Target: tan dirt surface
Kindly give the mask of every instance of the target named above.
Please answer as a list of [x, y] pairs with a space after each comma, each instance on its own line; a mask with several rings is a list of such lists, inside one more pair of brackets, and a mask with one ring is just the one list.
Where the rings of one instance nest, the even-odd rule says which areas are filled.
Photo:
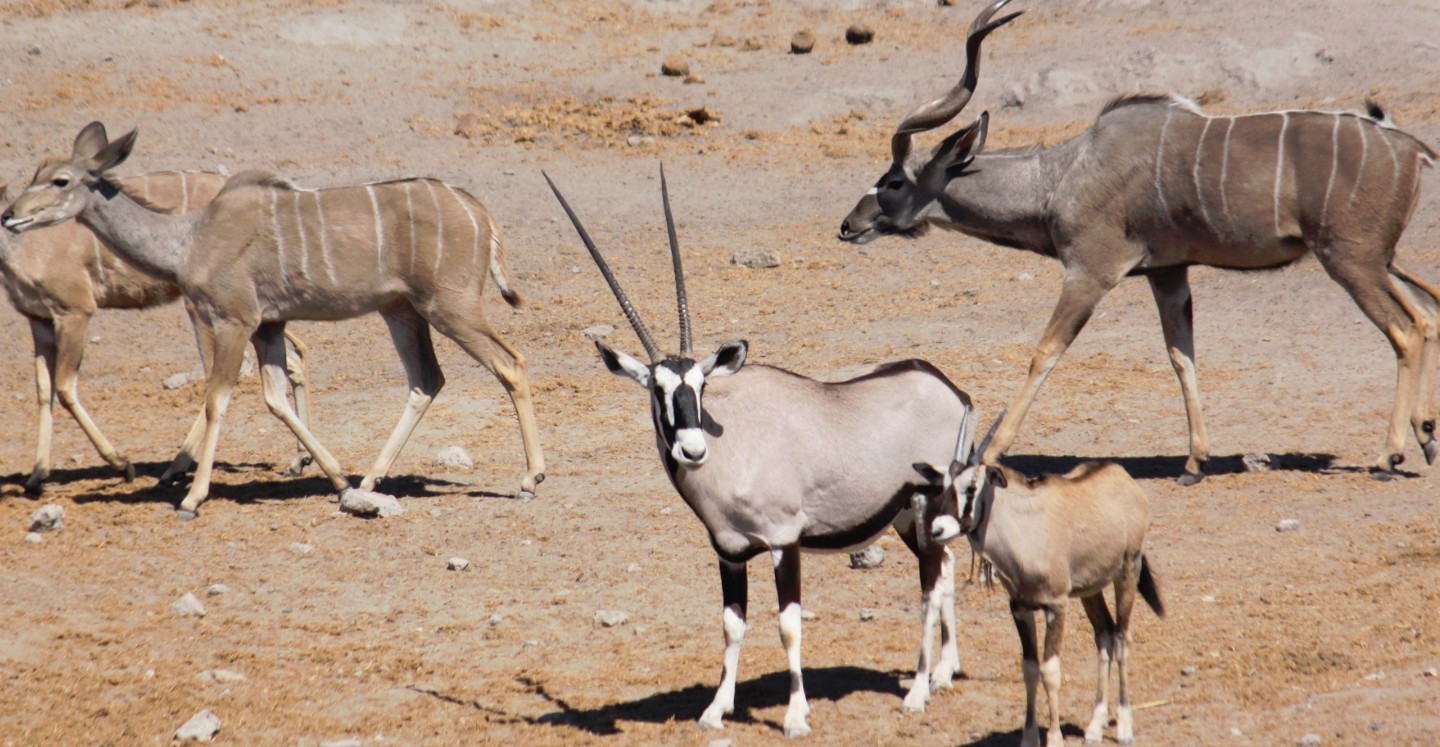
[[[719, 734], [694, 727], [719, 678], [722, 641], [717, 563], [699, 524], [672, 490], [656, 457], [644, 393], [605, 372], [581, 329], [612, 323], [617, 347], [640, 348], [540, 176], [543, 168], [565, 189], [663, 344], [676, 337], [656, 171], [664, 159], [686, 256], [697, 350], [745, 337], [752, 360], [834, 380], [907, 356], [930, 359], [976, 399], [987, 421], [1016, 394], [1060, 283], [1058, 262], [942, 232], [854, 247], [834, 240], [841, 219], [886, 167], [893, 125], [958, 77], [973, 3], [725, 0], [415, 0], [400, 2], [193, 0], [0, 2], [0, 181], [22, 186], [43, 156], [63, 153], [86, 121], [141, 133], [125, 174], [179, 168], [271, 169], [312, 187], [429, 174], [473, 190], [505, 231], [508, 271], [530, 305], [511, 311], [496, 296], [489, 318], [529, 358], [550, 474], [533, 502], [508, 499], [524, 464], [513, 411], [497, 381], [442, 338], [437, 350], [449, 381], [382, 488], [401, 497], [404, 516], [369, 522], [342, 515], [323, 477], [280, 478], [294, 442], [263, 406], [257, 378], [243, 379], [223, 429], [215, 488], [194, 523], [173, 516], [184, 489], [154, 487], [202, 401], [201, 385], [166, 392], [160, 381], [198, 363], [181, 306], [96, 316], [80, 388], [92, 415], [142, 472], [133, 485], [118, 481], [67, 416], [57, 413], [56, 472], [42, 502], [20, 492], [33, 459], [35, 410], [28, 326], [17, 313], [0, 311], [0, 670], [0, 745], [164, 745], [189, 716], [208, 707], [224, 721], [216, 745], [315, 745], [350, 736], [365, 745], [557, 744], [778, 745], [788, 685], [767, 564], [752, 563], [751, 615], [734, 715]], [[1394, 357], [1382, 336], [1312, 259], [1285, 270], [1252, 274], [1193, 271], [1200, 378], [1216, 456], [1211, 477], [1194, 488], [1176, 487], [1186, 448], [1184, 412], [1146, 283], [1131, 279], [1110, 295], [1051, 378], [1012, 451], [1011, 464], [1032, 471], [1063, 471], [1081, 457], [1114, 457], [1141, 478], [1154, 506], [1149, 545], [1170, 614], [1137, 613], [1132, 677], [1138, 740], [1147, 745], [1290, 745], [1313, 732], [1327, 745], [1435, 745], [1439, 718], [1440, 618], [1440, 476], [1410, 443], [1400, 480], [1369, 480], [1393, 398]], [[1112, 94], [1175, 89], [1222, 113], [1305, 107], [1357, 108], [1374, 96], [1413, 134], [1440, 144], [1440, 8], [1430, 1], [1018, 0], [1026, 15], [988, 40], [980, 88], [963, 120], [989, 109], [991, 148], [1060, 141], [1084, 129]], [[900, 715], [903, 684], [915, 664], [919, 606], [915, 567], [893, 533], [881, 569], [850, 571], [843, 555], [806, 556], [804, 655], [814, 745], [1015, 745], [1025, 708], [1017, 642], [1002, 594], [965, 583], [957, 594], [964, 677], [919, 715]], [[404, 375], [379, 318], [291, 325], [311, 346], [315, 433], [357, 477], [369, 465], [405, 403]], [[1095, 681], [1089, 628], [1075, 603], [1064, 650], [1066, 742], [1079, 742]], [[1398, 253], [1406, 266], [1440, 283], [1440, 187], [1433, 172]], [[47, 500], [66, 508], [65, 528], [34, 545], [23, 542], [28, 516]], [[432, 456], [447, 445], [463, 445], [477, 461], [472, 470], [438, 471]], [[730, 262], [742, 247], [779, 251], [780, 267], [753, 271]], [[1282, 454], [1277, 471], [1243, 473], [1240, 454]], [[201, 596], [205, 618], [177, 617], [169, 605], [188, 591]], [[698, 83], [660, 75], [668, 56], [683, 55]], [[876, 31], [871, 45], [847, 46], [844, 29], [861, 21]], [[811, 55], [789, 55], [789, 38], [804, 28], [817, 36]], [[220, 667], [244, 674], [242, 682], [204, 683], [196, 675]], [[627, 625], [598, 627], [597, 610], [628, 612]], [[469, 558], [468, 572], [446, 571], [450, 556]]]

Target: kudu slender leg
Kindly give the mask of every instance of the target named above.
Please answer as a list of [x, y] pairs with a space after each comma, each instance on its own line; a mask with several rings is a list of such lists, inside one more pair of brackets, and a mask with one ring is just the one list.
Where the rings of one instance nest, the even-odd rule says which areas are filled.
[[[307, 370], [308, 349], [304, 342], [287, 330], [284, 335], [287, 343], [286, 358], [286, 372], [295, 401], [295, 410], [299, 418], [307, 427], [311, 426], [306, 374]], [[305, 467], [312, 463], [313, 458], [302, 442], [297, 441], [296, 455], [283, 474], [293, 477], [302, 476]]]
[[[167, 487], [178, 483], [183, 475], [193, 468], [197, 452], [204, 434], [205, 422], [205, 412], [203, 406], [186, 435], [180, 450], [158, 480], [157, 485], [161, 487]], [[201, 360], [202, 372], [207, 382], [211, 373], [215, 342], [213, 332], [199, 320], [191, 303], [187, 299], [184, 304], [195, 334], [197, 349]]]
[[1047, 732], [1047, 747], [1063, 747], [1063, 737], [1060, 712], [1060, 689], [1062, 681], [1062, 671], [1060, 653], [1065, 627], [1065, 603], [1063, 599], [1056, 607], [1045, 609], [1046, 628], [1044, 660], [1040, 664], [1040, 672], [1045, 686], [1050, 717]]
[[[509, 394], [518, 417], [527, 464], [526, 474], [522, 478], [517, 498], [533, 498], [539, 483], [544, 480], [545, 465], [528, 377], [528, 367], [525, 357], [503, 340], [477, 310], [466, 315], [467, 304], [457, 303], [448, 305], [432, 304], [425, 316], [439, 331], [452, 339], [477, 361], [492, 371]], [[478, 297], [474, 303], [478, 310]]]
[[1108, 725], [1109, 717], [1107, 697], [1113, 649], [1115, 624], [1105, 603], [1103, 592], [1082, 598], [1082, 603], [1093, 629], [1097, 658], [1096, 696], [1092, 718], [1085, 730], [1085, 741], [1090, 742], [1100, 742]]
[[[997, 463], [1016, 438], [1020, 427], [1040, 388], [1065, 351], [1088, 321], [1097, 303], [1118, 282], [1118, 278], [1101, 280], [1081, 272], [1069, 272], [1065, 277], [1060, 297], [1032, 360], [1028, 376], [1020, 394], [1007, 412], [996, 434], [981, 459], [987, 463]], [[1123, 277], [1128, 267], [1118, 275]]]
[[179, 506], [180, 517], [184, 522], [193, 519], [200, 504], [208, 495], [221, 422], [226, 411], [242, 365], [244, 345], [252, 330], [243, 324], [223, 322], [213, 328], [206, 326], [213, 341], [214, 354], [206, 384], [205, 402], [203, 407], [204, 427], [203, 439], [199, 449], [196, 471], [189, 490]]
[[1420, 325], [1423, 344], [1411, 426], [1422, 448], [1427, 464], [1433, 464], [1440, 455], [1440, 444], [1436, 435], [1435, 399], [1438, 377], [1440, 377], [1440, 289], [1407, 271], [1393, 265], [1389, 269], [1392, 276], [1399, 279], [1404, 287], [1411, 292], [1406, 306]]
[[102, 457], [109, 465], [122, 472], [126, 481], [133, 481], [135, 474], [133, 465], [119, 453], [103, 434], [85, 409], [78, 396], [78, 374], [84, 352], [85, 334], [90, 318], [87, 313], [56, 317], [55, 322], [56, 355], [53, 369], [55, 393], [63, 407], [71, 414]]
[[406, 407], [373, 466], [361, 483], [361, 489], [371, 490], [389, 471], [420, 420], [446, 381], [434, 353], [429, 324], [408, 301], [403, 300], [380, 310], [406, 372], [409, 391]]
[[1128, 632], [1139, 581], [1138, 569], [1136, 563], [1127, 563], [1127, 572], [1114, 582], [1115, 602], [1115, 626], [1112, 640], [1113, 654], [1118, 676], [1118, 684], [1116, 718], [1116, 736], [1118, 743], [1127, 745], [1134, 743], [1133, 713], [1128, 695], [1128, 675], [1127, 670], [1129, 641]]
[[806, 719], [810, 712], [804, 689], [801, 665], [802, 620], [801, 611], [801, 553], [798, 545], [772, 551], [780, 611], [779, 626], [782, 644], [785, 648], [791, 680], [790, 697], [783, 724], [783, 730], [786, 737], [793, 738], [807, 736], [811, 731]]
[[1158, 308], [1168, 355], [1181, 386], [1187, 417], [1189, 432], [1189, 454], [1184, 473], [1177, 482], [1188, 487], [1204, 478], [1204, 468], [1209, 458], [1210, 444], [1203, 417], [1195, 363], [1193, 327], [1193, 302], [1188, 280], [1188, 267], [1180, 266], [1155, 272], [1147, 277]]
[[253, 336], [258, 363], [261, 367], [263, 392], [268, 409], [288, 427], [301, 443], [301, 447], [314, 456], [316, 461], [339, 493], [351, 487], [338, 462], [309, 430], [308, 425], [301, 420], [290, 407], [285, 391], [287, 361], [284, 328], [285, 322], [270, 322], [260, 325]]
[[25, 492], [39, 496], [44, 481], [49, 477], [53, 428], [54, 376], [56, 352], [55, 327], [51, 321], [31, 318], [30, 322], [34, 349], [35, 377], [38, 417], [36, 456], [32, 471], [25, 484]]
[[723, 716], [733, 714], [736, 683], [740, 650], [746, 631], [748, 592], [747, 585], [748, 581], [745, 563], [733, 563], [722, 558], [719, 562], [723, 602], [722, 623], [725, 643], [721, 681], [713, 701], [704, 711], [698, 722], [700, 729], [722, 729]]
[[1026, 716], [1021, 743], [1022, 747], [1039, 747], [1039, 733], [1036, 715], [1036, 705], [1037, 690], [1040, 679], [1040, 665], [1038, 657], [1036, 621], [1032, 610], [1022, 608], [1012, 601], [1010, 605], [1011, 613], [1016, 625], [1022, 648], [1022, 670], [1026, 691]]

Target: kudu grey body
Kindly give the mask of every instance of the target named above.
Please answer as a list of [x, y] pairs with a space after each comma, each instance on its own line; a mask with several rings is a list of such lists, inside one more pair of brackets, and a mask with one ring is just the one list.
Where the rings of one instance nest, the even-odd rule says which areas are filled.
[[[50, 474], [54, 400], [58, 399], [82, 429], [103, 459], [132, 481], [135, 467], [106, 438], [79, 399], [78, 378], [89, 322], [98, 309], [147, 309], [179, 299], [179, 286], [146, 274], [119, 256], [110, 245], [82, 223], [70, 221], [14, 237], [0, 229], [0, 278], [15, 309], [29, 321], [34, 346], [38, 415], [36, 460], [24, 488], [36, 494]], [[115, 179], [118, 187], [154, 208], [169, 213], [183, 213], [202, 208], [218, 193], [228, 177], [217, 173], [171, 171]], [[290, 337], [295, 355], [286, 360], [300, 418], [308, 423], [308, 407], [304, 384], [304, 344]], [[302, 448], [287, 472], [298, 475], [309, 457]], [[4, 200], [4, 188], [0, 186], [0, 200]]]
[[150, 210], [116, 189], [103, 174], [129, 156], [135, 132], [111, 143], [97, 122], [79, 134], [70, 158], [47, 161], [2, 219], [7, 228], [22, 230], [78, 217], [141, 269], [178, 283], [186, 299], [203, 349], [211, 351], [205, 404], [176, 463], [198, 455], [195, 479], [180, 506], [182, 518], [190, 518], [207, 495], [220, 426], [240, 368], [246, 340], [253, 341], [261, 365], [265, 400], [271, 411], [293, 431], [341, 493], [352, 486], [336, 460], [295, 416], [282, 392], [285, 323], [292, 320], [340, 320], [378, 311], [387, 323], [410, 385], [407, 407], [360, 488], [369, 490], [388, 472], [410, 434], [444, 382], [430, 339], [431, 324], [497, 375], [509, 393], [518, 413], [528, 468], [519, 485], [522, 494], [532, 494], [544, 470], [523, 357], [500, 338], [484, 319], [482, 291], [488, 273], [509, 303], [518, 304], [501, 267], [499, 234], [485, 209], [470, 194], [433, 179], [412, 179], [322, 190], [302, 190], [275, 176], [252, 171], [236, 175], [203, 211], [189, 216], [170, 216]]
[[[1148, 499], [1138, 484], [1117, 463], [1083, 463], [1064, 476], [1048, 475], [1032, 479], [1010, 469], [980, 462], [984, 445], [968, 458], [955, 459], [944, 473], [926, 463], [914, 467], [940, 490], [927, 509], [933, 540], [945, 544], [963, 535], [1010, 595], [1010, 609], [1020, 636], [1027, 705], [1022, 745], [1032, 747], [1040, 743], [1036, 712], [1037, 686], [1042, 677], [1049, 705], [1048, 746], [1063, 745], [1060, 717], [1061, 649], [1068, 598], [1079, 596], [1093, 628], [1098, 660], [1095, 706], [1084, 736], [1088, 742], [1100, 742], [1109, 718], [1107, 695], [1111, 661], [1118, 668], [1117, 739], [1123, 745], [1133, 743], [1133, 718], [1127, 684], [1128, 636], [1130, 616], [1137, 591], [1159, 616], [1165, 614], [1160, 594], [1142, 547], [1149, 520]], [[1047, 619], [1043, 661], [1038, 654], [1035, 612], [1042, 611]], [[1115, 613], [1113, 620], [1102, 595], [1106, 586], [1114, 587]]]
[[[948, 685], [960, 665], [954, 630], [953, 555], [929, 540], [914, 511], [924, 509], [919, 491], [927, 487], [910, 469], [919, 454], [951, 459], [959, 426], [970, 407], [969, 398], [930, 364], [916, 360], [887, 364], [864, 376], [840, 383], [823, 383], [773, 367], [745, 364], [746, 343], [728, 342], [701, 362], [693, 354], [680, 257], [666, 192], [665, 203], [681, 319], [681, 354], [664, 358], [579, 221], [557, 189], [556, 193], [649, 354], [649, 365], [597, 342], [602, 359], [612, 373], [632, 378], [650, 393], [657, 444], [666, 471], [678, 493], [706, 527], [720, 563], [725, 644], [721, 682], [714, 699], [698, 721], [702, 728], [721, 728], [723, 715], [732, 713], [740, 647], [746, 628], [748, 559], [768, 551], [773, 559], [780, 610], [780, 631], [791, 673], [791, 695], [783, 726], [787, 737], [810, 733], [801, 669], [800, 550], [837, 551], [865, 546], [892, 524], [920, 562], [922, 638], [917, 676], [903, 703], [906, 711], [923, 710], [931, 689]], [[942, 652], [937, 666], [933, 661], [931, 643], [937, 617], [942, 625]]]
[[1397, 391], [1384, 449], [1376, 464], [1377, 476], [1388, 476], [1402, 460], [1407, 419], [1430, 464], [1440, 455], [1433, 410], [1440, 349], [1440, 289], [1395, 264], [1395, 246], [1418, 199], [1422, 169], [1436, 158], [1432, 149], [1394, 126], [1373, 104], [1370, 112], [1278, 111], [1236, 116], [1209, 116], [1181, 96], [1125, 96], [1107, 104], [1091, 129], [1058, 146], [982, 154], [989, 114], [947, 138], [930, 154], [911, 155], [911, 135], [941, 126], [961, 112], [977, 84], [980, 40], [1019, 13], [990, 22], [991, 15], [1009, 0], [1000, 0], [983, 11], [971, 27], [963, 80], [945, 96], [912, 112], [893, 135], [891, 169], [852, 211], [841, 226], [840, 239], [860, 244], [884, 234], [916, 235], [932, 224], [1002, 245], [1058, 258], [1066, 268], [1061, 294], [1031, 362], [1027, 380], [984, 458], [992, 463], [1009, 448], [1040, 387], [1103, 296], [1126, 276], [1145, 275], [1156, 299], [1170, 360], [1181, 384], [1189, 425], [1189, 453], [1182, 484], [1200, 480], [1211, 449], [1202, 416], [1194, 359], [1192, 302], [1187, 273], [1192, 264], [1247, 271], [1283, 267], [1311, 252], [1389, 340], [1397, 357]]

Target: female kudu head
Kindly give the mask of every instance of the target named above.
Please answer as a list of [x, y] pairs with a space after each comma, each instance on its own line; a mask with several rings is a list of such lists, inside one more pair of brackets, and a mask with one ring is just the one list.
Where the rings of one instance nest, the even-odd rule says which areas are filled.
[[662, 165], [661, 172], [662, 195], [675, 279], [681, 336], [679, 356], [663, 355], [572, 208], [547, 175], [546, 179], [610, 287], [650, 359], [648, 364], [596, 341], [602, 361], [611, 373], [631, 379], [650, 392], [652, 414], [657, 434], [670, 457], [684, 467], [698, 467], [708, 459], [708, 448], [704, 437], [701, 399], [706, 379], [732, 375], [744, 365], [748, 347], [744, 340], [724, 343], [713, 354], [700, 361], [694, 357], [690, 323], [681, 258]]
[[926, 157], [910, 158], [913, 135], [940, 127], [955, 118], [970, 100], [978, 82], [979, 54], [982, 40], [991, 32], [1022, 14], [1017, 12], [992, 21], [993, 14], [1011, 0], [998, 0], [976, 16], [967, 33], [967, 65], [960, 82], [942, 97], [917, 108], [899, 125], [891, 140], [892, 166], [859, 202], [842, 223], [838, 239], [861, 245], [881, 235], [893, 234], [913, 237], [924, 233], [927, 227], [927, 213], [954, 178], [959, 177], [983, 149], [988, 125], [988, 113], [982, 113], [975, 122], [949, 136]]
[[0, 222], [7, 228], [16, 232], [57, 224], [76, 217], [83, 210], [91, 191], [105, 188], [102, 173], [125, 161], [134, 147], [137, 131], [133, 130], [114, 142], [108, 140], [104, 126], [98, 122], [91, 122], [77, 135], [69, 159], [51, 159], [39, 166], [31, 182], [0, 217]]

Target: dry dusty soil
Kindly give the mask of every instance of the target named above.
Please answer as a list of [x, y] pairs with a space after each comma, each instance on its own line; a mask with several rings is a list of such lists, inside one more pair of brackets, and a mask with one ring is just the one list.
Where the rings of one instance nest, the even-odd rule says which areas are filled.
[[[530, 305], [513, 311], [494, 296], [488, 317], [529, 359], [550, 474], [533, 502], [509, 499], [524, 461], [510, 403], [493, 377], [445, 339], [437, 344], [449, 381], [385, 484], [407, 513], [375, 522], [342, 515], [323, 477], [281, 478], [294, 442], [263, 406], [256, 377], [243, 379], [222, 433], [216, 484], [197, 521], [181, 524], [172, 511], [184, 489], [155, 487], [201, 402], [201, 385], [166, 391], [160, 381], [198, 365], [182, 307], [100, 314], [91, 327], [81, 395], [104, 430], [141, 468], [129, 485], [107, 470], [71, 419], [57, 415], [56, 475], [39, 502], [19, 489], [32, 461], [35, 412], [28, 326], [15, 312], [0, 315], [0, 741], [4, 745], [163, 745], [189, 716], [208, 707], [224, 721], [216, 744], [307, 746], [350, 737], [368, 745], [539, 744], [710, 744], [694, 724], [718, 680], [722, 645], [717, 564], [701, 527], [672, 490], [656, 457], [644, 393], [603, 371], [582, 329], [615, 324], [614, 345], [640, 348], [541, 178], [543, 168], [566, 189], [662, 342], [676, 337], [656, 171], [665, 161], [685, 249], [698, 349], [743, 336], [755, 361], [834, 381], [909, 356], [932, 360], [992, 415], [1016, 395], [1060, 284], [1058, 262], [944, 232], [853, 247], [834, 240], [841, 218], [885, 168], [894, 123], [955, 80], [974, 3], [726, 0], [413, 0], [402, 2], [194, 0], [11, 0], [0, 4], [0, 181], [23, 184], [43, 156], [62, 153], [88, 120], [141, 131], [125, 174], [176, 168], [271, 169], [310, 187], [428, 174], [474, 190], [505, 230], [508, 269]], [[1193, 271], [1201, 384], [1215, 450], [1214, 475], [1194, 488], [1177, 487], [1185, 449], [1185, 417], [1148, 288], [1137, 278], [1111, 293], [1044, 389], [1009, 460], [1027, 471], [1064, 470], [1081, 458], [1116, 458], [1140, 478], [1154, 507], [1149, 546], [1170, 610], [1165, 619], [1137, 612], [1133, 682], [1141, 744], [1288, 745], [1314, 733], [1325, 744], [1436, 744], [1440, 710], [1440, 476], [1411, 442], [1400, 480], [1369, 480], [1393, 397], [1394, 363], [1388, 343], [1312, 258], [1284, 270], [1251, 274]], [[1027, 15], [990, 38], [972, 114], [991, 111], [990, 148], [1059, 142], [1084, 128], [1113, 94], [1178, 90], [1219, 114], [1282, 108], [1357, 108], [1372, 96], [1418, 137], [1440, 144], [1440, 7], [1431, 0], [1019, 0]], [[912, 561], [892, 533], [880, 569], [850, 570], [843, 555], [807, 556], [804, 658], [816, 745], [1005, 745], [1018, 743], [1024, 704], [1017, 643], [1003, 595], [963, 581], [958, 595], [964, 677], [917, 716], [899, 713], [904, 684], [914, 666], [919, 602]], [[371, 462], [406, 400], [403, 373], [380, 319], [292, 325], [311, 345], [315, 432], [356, 476]], [[768, 567], [756, 561], [736, 712], [720, 735], [740, 746], [778, 744], [788, 686]], [[1079, 742], [1093, 686], [1090, 633], [1076, 603], [1066, 644], [1065, 740]], [[1433, 174], [1398, 252], [1405, 265], [1440, 283], [1440, 185]], [[25, 544], [27, 517], [47, 500], [66, 509], [64, 530]], [[433, 467], [435, 452], [456, 444], [476, 457], [472, 470]], [[779, 267], [751, 270], [731, 262], [737, 250], [776, 251]], [[196, 591], [209, 614], [181, 618], [170, 603]], [[660, 75], [668, 56], [685, 56], [695, 82]], [[818, 40], [808, 57], [789, 54], [790, 36], [808, 28]], [[876, 31], [872, 44], [847, 46], [843, 30], [860, 21]], [[1278, 454], [1278, 470], [1244, 472], [1246, 453]], [[213, 668], [243, 673], [244, 681], [213, 683], [196, 677]], [[625, 625], [597, 626], [600, 610], [629, 613]], [[469, 558], [468, 572], [446, 571], [450, 556]]]

